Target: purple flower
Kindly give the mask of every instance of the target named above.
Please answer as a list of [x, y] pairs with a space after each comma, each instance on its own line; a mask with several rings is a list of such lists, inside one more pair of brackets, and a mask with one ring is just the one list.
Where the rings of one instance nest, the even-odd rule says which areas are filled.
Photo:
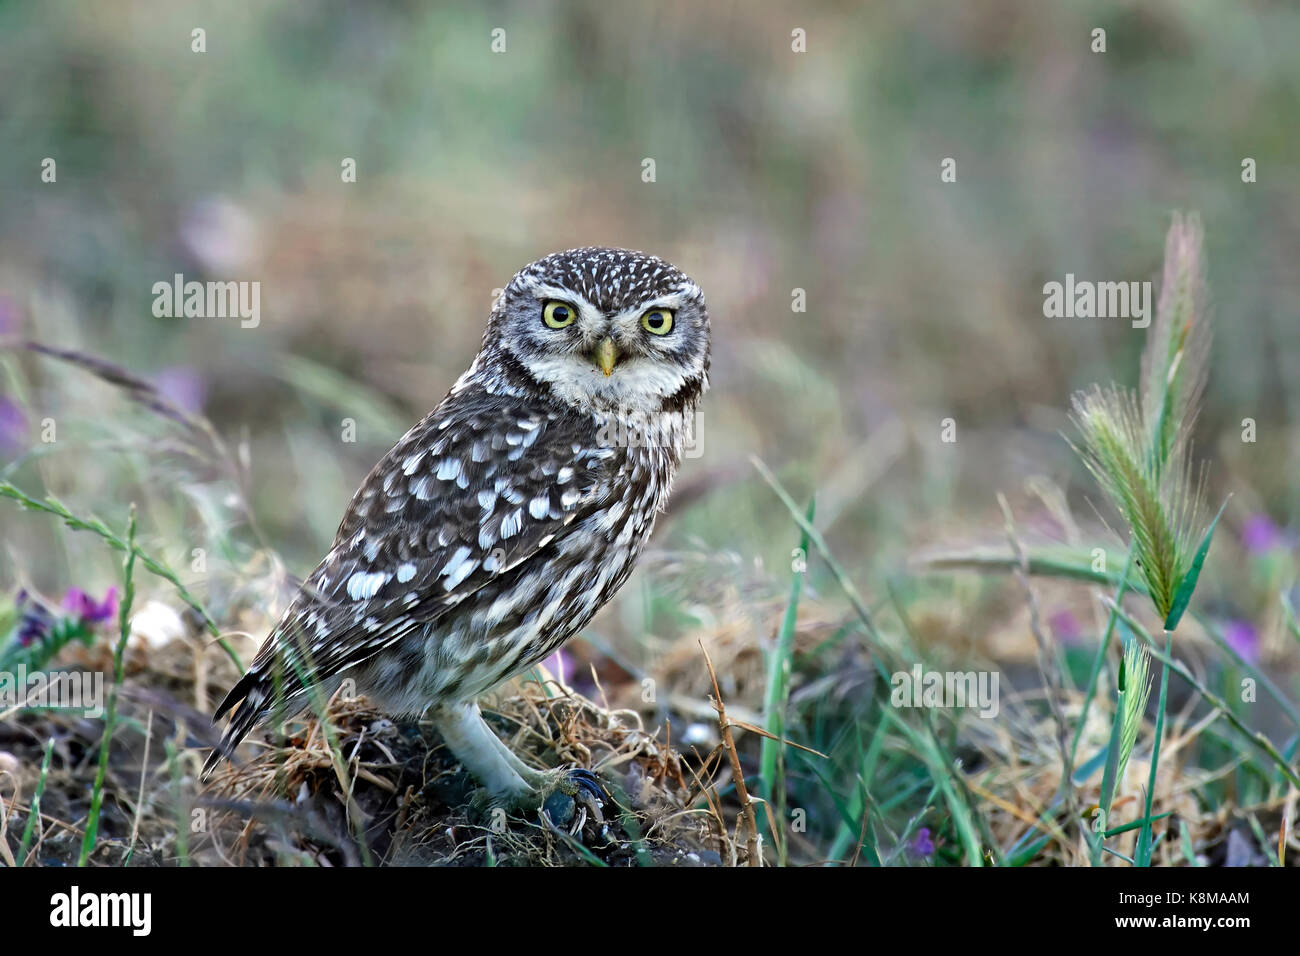
[[70, 588], [63, 598], [62, 607], [79, 620], [89, 624], [98, 623], [112, 619], [117, 614], [117, 587], [110, 587], [102, 602], [97, 602], [79, 588]]
[[17, 593], [15, 600], [15, 607], [19, 614], [16, 636], [16, 640], [19, 646], [27, 647], [43, 639], [48, 633], [53, 622], [52, 616], [44, 606], [32, 599], [24, 588]]
[[1257, 555], [1265, 554], [1282, 545], [1283, 539], [1281, 531], [1267, 514], [1259, 513], [1248, 518], [1242, 528], [1241, 535], [1242, 544], [1249, 553]]
[[43, 609], [35, 608], [20, 617], [15, 640], [19, 646], [27, 647], [44, 639], [50, 630], [51, 620]]
[[1223, 634], [1225, 642], [1245, 660], [1253, 664], [1258, 662], [1260, 647], [1260, 639], [1257, 630], [1247, 621], [1235, 619], [1229, 621], [1224, 625]]
[[1081, 635], [1081, 627], [1074, 613], [1068, 609], [1063, 608], [1055, 611], [1049, 616], [1048, 623], [1053, 634], [1062, 643], [1072, 645], [1079, 643]]
[[935, 852], [935, 847], [931, 837], [931, 833], [930, 829], [926, 827], [922, 827], [917, 832], [911, 844], [911, 849], [913, 853], [919, 856], [926, 857], [930, 856]]
[[27, 427], [26, 417], [21, 407], [9, 399], [0, 396], [0, 451], [7, 453], [15, 453], [24, 447], [26, 443]]
[[206, 386], [199, 374], [190, 366], [172, 366], [163, 369], [155, 375], [154, 382], [159, 392], [171, 403], [187, 413], [194, 414], [201, 413], [206, 397]]

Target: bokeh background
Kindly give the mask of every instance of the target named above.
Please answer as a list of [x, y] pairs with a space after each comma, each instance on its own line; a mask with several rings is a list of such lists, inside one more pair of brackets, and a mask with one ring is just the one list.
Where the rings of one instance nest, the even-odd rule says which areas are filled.
[[[694, 3], [46, 3], [0, 2], [0, 334], [101, 356], [154, 383], [177, 404], [207, 417], [246, 465], [245, 490], [170, 453], [168, 423], [143, 417], [115, 388], [31, 354], [0, 356], [0, 476], [120, 528], [136, 502], [142, 542], [184, 570], [194, 547], [209, 551], [207, 575], [182, 574], [238, 628], [249, 607], [271, 614], [281, 592], [258, 590], [269, 566], [302, 575], [326, 549], [351, 490], [403, 431], [438, 401], [475, 353], [494, 292], [524, 263], [556, 249], [595, 243], [645, 249], [673, 261], [702, 284], [714, 322], [713, 383], [701, 416], [702, 455], [687, 461], [649, 562], [571, 652], [579, 662], [609, 657], [630, 675], [657, 674], [685, 637], [728, 627], [756, 647], [772, 639], [771, 619], [753, 610], [782, 603], [798, 530], [749, 460], [763, 459], [801, 504], [817, 495], [817, 527], [872, 603], [893, 583], [915, 601], [914, 634], [957, 659], [1030, 660], [1032, 645], [1020, 600], [1008, 582], [916, 572], [928, 553], [1005, 544], [996, 492], [1008, 494], [1031, 544], [1119, 544], [1106, 535], [1099, 496], [1064, 440], [1071, 392], [1095, 382], [1135, 383], [1144, 334], [1122, 320], [1044, 318], [1042, 285], [1071, 273], [1088, 280], [1157, 282], [1172, 209], [1202, 214], [1214, 311], [1213, 367], [1196, 438], [1214, 501], [1234, 493], [1199, 596], [1248, 653], [1285, 683], [1297, 650], [1278, 613], [1278, 592], [1291, 583], [1300, 458], [1300, 137], [1300, 6], [1266, 2]], [[0, 590], [101, 591], [118, 579], [117, 558], [90, 538], [69, 537], [46, 519], [0, 507]], [[236, 320], [154, 318], [152, 285], [174, 275], [261, 282], [261, 326], [244, 330]], [[1083, 638], [1094, 626], [1090, 603], [1043, 599], [1063, 639]], [[843, 605], [826, 570], [814, 561], [810, 594]], [[1041, 488], [1059, 489], [1081, 531], [1049, 513]], [[57, 160], [57, 183], [41, 182], [43, 158]], [[955, 158], [956, 183], [940, 182], [940, 163]], [[1258, 182], [1242, 183], [1243, 158], [1256, 160]], [[40, 442], [44, 418], [56, 420], [58, 441]], [[940, 442], [943, 419], [955, 419], [958, 441]], [[1257, 421], [1258, 441], [1240, 441], [1245, 417]], [[206, 30], [206, 53], [191, 52], [193, 29]], [[1106, 53], [1091, 52], [1095, 27], [1106, 29]], [[343, 159], [356, 160], [356, 183], [341, 181]], [[342, 419], [356, 421], [356, 442], [342, 441]], [[791, 311], [793, 289], [805, 290], [806, 312]], [[794, 29], [806, 31], [806, 53], [791, 50]], [[655, 159], [655, 182], [642, 181], [643, 159]]]

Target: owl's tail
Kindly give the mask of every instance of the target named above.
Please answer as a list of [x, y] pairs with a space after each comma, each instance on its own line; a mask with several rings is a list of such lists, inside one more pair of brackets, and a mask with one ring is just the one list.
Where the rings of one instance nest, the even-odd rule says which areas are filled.
[[268, 677], [252, 670], [247, 673], [233, 686], [214, 713], [213, 723], [218, 722], [226, 712], [235, 707], [234, 713], [219, 743], [208, 756], [200, 775], [200, 782], [205, 782], [222, 760], [231, 758], [235, 750], [250, 731], [266, 715], [273, 685]]

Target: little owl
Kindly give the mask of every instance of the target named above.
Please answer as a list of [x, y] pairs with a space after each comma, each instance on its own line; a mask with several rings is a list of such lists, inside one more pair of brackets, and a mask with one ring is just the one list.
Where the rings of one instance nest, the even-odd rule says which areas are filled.
[[329, 697], [347, 677], [385, 713], [402, 718], [428, 712], [447, 746], [497, 803], [533, 807], [555, 788], [583, 784], [580, 771], [541, 772], [524, 764], [484, 723], [476, 698], [548, 656], [587, 623], [626, 581], [667, 497], [708, 378], [711, 328], [700, 287], [660, 258], [632, 251], [591, 247], [552, 254], [523, 268], [504, 289], [490, 315], [480, 351], [440, 404], [401, 438], [365, 479], [346, 509], [330, 551], [304, 583], [244, 674], [221, 702], [214, 719], [235, 708], [222, 740], [206, 761], [205, 776], [264, 718], [291, 716], [317, 694]]

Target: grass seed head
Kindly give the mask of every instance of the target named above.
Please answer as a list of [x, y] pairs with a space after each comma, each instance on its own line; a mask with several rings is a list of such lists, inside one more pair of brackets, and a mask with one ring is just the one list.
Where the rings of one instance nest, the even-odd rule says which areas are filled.
[[1125, 767], [1135, 745], [1138, 730], [1145, 712], [1151, 687], [1150, 668], [1150, 650], [1134, 638], [1127, 645], [1121, 665], [1119, 681], [1119, 705], [1122, 715], [1119, 760], [1116, 781], [1122, 780]]

